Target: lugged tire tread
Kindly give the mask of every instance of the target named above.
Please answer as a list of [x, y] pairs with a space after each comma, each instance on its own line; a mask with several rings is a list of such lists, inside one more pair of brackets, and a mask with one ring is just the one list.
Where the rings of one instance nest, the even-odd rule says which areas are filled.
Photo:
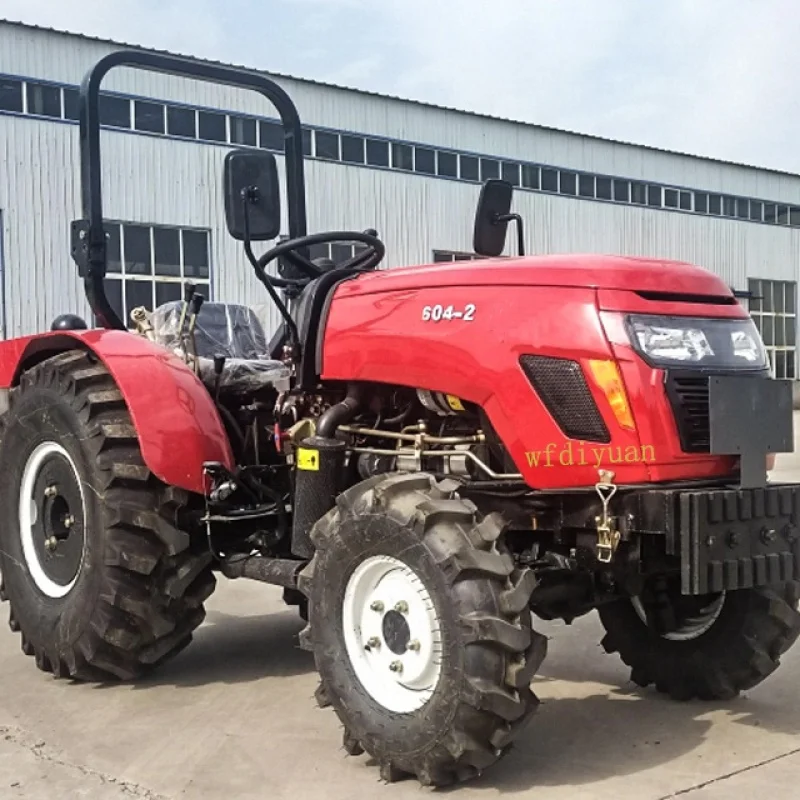
[[[466, 646], [488, 648], [508, 654], [507, 678], [498, 684], [466, 675], [454, 725], [432, 751], [379, 760], [381, 779], [389, 783], [413, 775], [424, 786], [443, 786], [476, 776], [508, 752], [516, 735], [521, 731], [539, 704], [529, 685], [546, 654], [547, 639], [530, 628], [530, 612], [522, 601], [524, 592], [533, 586], [526, 573], [518, 573], [509, 554], [496, 548], [504, 526], [501, 518], [494, 515], [481, 518], [473, 504], [456, 497], [454, 482], [438, 482], [424, 474], [376, 476], [344, 492], [338, 499], [335, 508], [315, 524], [311, 536], [317, 552], [300, 576], [299, 587], [308, 595], [321, 572], [316, 564], [348, 513], [388, 514], [419, 531], [420, 536], [435, 535], [450, 554], [437, 563], [451, 583], [470, 580], [492, 581], [505, 608], [500, 617], [485, 611], [460, 616]], [[322, 680], [316, 693], [319, 706], [333, 705]], [[310, 624], [301, 636], [306, 648], [313, 650], [314, 636]], [[354, 740], [341, 713], [334, 707], [350, 741]], [[356, 750], [367, 746], [366, 742], [358, 742]], [[462, 727], [468, 718], [470, 728]]]
[[643, 688], [652, 685], [659, 691], [677, 700], [729, 700], [760, 683], [777, 669], [781, 657], [800, 635], [800, 614], [798, 610], [799, 585], [793, 582], [782, 586], [739, 590], [736, 630], [714, 646], [703, 646], [701, 638], [694, 642], [676, 643], [688, 645], [672, 657], [664, 658], [663, 650], [652, 646], [652, 640], [644, 634], [645, 626], [632, 624], [631, 610], [620, 605], [625, 599], [599, 608], [599, 614], [607, 633], [601, 643], [607, 654], [617, 654], [631, 670], [631, 681]]
[[[216, 587], [209, 553], [193, 551], [189, 535], [177, 527], [177, 511], [188, 499], [183, 491], [162, 485], [147, 469], [141, 457], [136, 431], [121, 393], [106, 368], [85, 351], [71, 351], [48, 359], [22, 374], [19, 385], [10, 392], [11, 410], [23, 394], [41, 388], [56, 389], [70, 404], [87, 430], [87, 439], [94, 449], [98, 483], [104, 486], [108, 524], [103, 547], [103, 582], [99, 602], [73, 647], [58, 653], [33, 645], [24, 631], [20, 631], [23, 652], [34, 657], [38, 667], [59, 677], [90, 681], [133, 680], [183, 650], [204, 618], [203, 603]], [[13, 599], [3, 590], [0, 597], [10, 600], [10, 629], [19, 630]]]

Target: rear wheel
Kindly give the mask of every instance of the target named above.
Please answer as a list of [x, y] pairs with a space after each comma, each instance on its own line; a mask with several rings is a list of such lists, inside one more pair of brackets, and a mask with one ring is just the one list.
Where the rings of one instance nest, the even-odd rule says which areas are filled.
[[58, 676], [92, 680], [131, 679], [176, 654], [190, 641], [192, 632], [204, 619], [203, 601], [212, 593], [215, 583], [209, 557], [178, 525], [187, 496], [160, 483], [144, 465], [133, 425], [121, 394], [103, 365], [84, 352], [71, 352], [51, 358], [22, 375], [20, 385], [10, 392], [10, 410], [2, 417], [0, 451], [0, 563], [3, 579], [3, 599], [10, 601], [10, 627], [21, 634], [23, 652], [35, 657], [37, 666]]
[[608, 653], [616, 652], [631, 669], [631, 679], [641, 687], [650, 685], [678, 700], [699, 699], [729, 699], [761, 682], [779, 666], [781, 656], [796, 640], [800, 632], [800, 614], [798, 610], [798, 584], [792, 583], [766, 588], [747, 589], [704, 596], [685, 596], [680, 593], [680, 578], [649, 581], [642, 596], [600, 606], [599, 615], [607, 633], [602, 644]]
[[483, 518], [473, 504], [454, 495], [454, 485], [419, 474], [375, 477], [346, 491], [337, 501], [337, 507], [317, 523], [311, 534], [317, 552], [302, 575], [301, 586], [309, 595], [310, 624], [302, 639], [313, 652], [321, 679], [320, 703], [332, 705], [344, 726], [344, 747], [351, 755], [366, 751], [379, 762], [385, 781], [413, 774], [425, 785], [443, 785], [474, 776], [502, 757], [539, 704], [529, 685], [546, 652], [546, 639], [532, 630], [528, 602], [533, 585], [532, 573], [517, 570], [502, 543], [503, 521], [494, 514]]

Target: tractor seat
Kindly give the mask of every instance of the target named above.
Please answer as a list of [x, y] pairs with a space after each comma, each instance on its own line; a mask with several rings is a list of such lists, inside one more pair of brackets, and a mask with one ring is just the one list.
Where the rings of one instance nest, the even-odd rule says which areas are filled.
[[[199, 377], [208, 388], [213, 388], [216, 382], [213, 358], [224, 355], [226, 359], [220, 378], [220, 392], [235, 394], [244, 394], [270, 387], [280, 390], [288, 389], [290, 372], [285, 363], [269, 358], [265, 331], [252, 309], [242, 305], [206, 302], [201, 307], [194, 330], [194, 339], [198, 361]], [[187, 335], [182, 343], [179, 338], [179, 327], [183, 302], [175, 301], [160, 306], [153, 311], [151, 321], [156, 342], [182, 356], [186, 350], [193, 356], [191, 341]], [[188, 331], [188, 318], [183, 331]]]

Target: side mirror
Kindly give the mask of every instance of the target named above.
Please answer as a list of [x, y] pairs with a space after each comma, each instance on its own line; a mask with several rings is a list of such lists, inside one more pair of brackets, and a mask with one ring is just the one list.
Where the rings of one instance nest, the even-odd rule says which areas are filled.
[[256, 151], [235, 151], [228, 152], [224, 166], [225, 202], [226, 223], [231, 236], [238, 240], [262, 241], [275, 239], [280, 231], [280, 195], [276, 159], [271, 153]]
[[473, 248], [476, 253], [484, 256], [495, 257], [501, 255], [504, 249], [506, 240], [508, 223], [511, 219], [510, 212], [513, 193], [513, 186], [508, 182], [496, 179], [490, 179], [485, 182], [481, 190], [475, 217]]

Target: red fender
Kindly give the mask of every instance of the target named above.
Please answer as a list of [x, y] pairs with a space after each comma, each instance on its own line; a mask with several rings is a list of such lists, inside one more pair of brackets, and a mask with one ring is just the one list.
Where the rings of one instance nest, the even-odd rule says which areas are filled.
[[176, 356], [162, 347], [142, 337], [124, 331], [98, 329], [90, 330], [62, 331], [0, 342], [0, 388], [7, 389], [16, 384], [22, 371], [50, 356], [79, 347], [92, 351], [108, 369], [124, 397], [137, 432], [144, 461], [150, 471], [166, 484], [197, 493], [206, 493], [206, 482], [202, 469], [203, 462], [217, 461], [232, 469], [234, 462], [228, 438], [216, 408], [207, 390], [191, 370]]

